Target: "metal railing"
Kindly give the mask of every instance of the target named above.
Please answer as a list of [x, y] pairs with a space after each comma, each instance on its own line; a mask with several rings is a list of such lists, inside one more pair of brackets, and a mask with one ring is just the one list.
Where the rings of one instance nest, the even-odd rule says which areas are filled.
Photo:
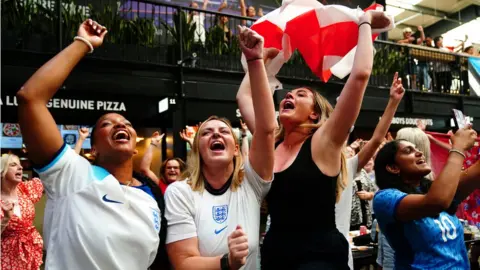
[[[181, 65], [192, 68], [237, 72], [242, 72], [236, 25], [252, 24], [253, 19], [231, 14], [174, 5], [148, 0], [133, 1], [97, 0], [2, 0], [2, 49], [14, 49], [45, 53], [57, 52], [69, 44], [75, 35], [79, 25], [87, 18], [91, 18], [106, 26], [109, 31], [103, 46], [97, 49], [90, 57], [106, 59], [169, 65]], [[467, 76], [468, 65], [467, 56], [440, 51], [422, 46], [402, 45], [384, 41], [375, 41], [376, 52], [373, 71], [369, 85], [389, 88], [394, 72], [398, 71], [404, 80], [406, 89], [468, 95], [470, 91]], [[319, 80], [310, 70], [299, 53], [295, 52], [289, 62], [285, 64], [279, 74], [280, 77], [314, 80]]]

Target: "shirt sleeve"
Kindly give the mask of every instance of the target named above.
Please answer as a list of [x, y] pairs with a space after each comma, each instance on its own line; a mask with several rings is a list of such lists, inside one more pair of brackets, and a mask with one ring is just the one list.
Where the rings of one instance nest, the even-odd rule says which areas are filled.
[[407, 194], [396, 189], [386, 189], [380, 191], [376, 193], [373, 202], [373, 208], [376, 216], [379, 222], [384, 224], [396, 222], [396, 210], [400, 202]]
[[[348, 169], [347, 167], [348, 173], [352, 173], [352, 175], [355, 176], [357, 174], [358, 170], [358, 155], [356, 155], [347, 160], [347, 165], [349, 166]], [[353, 177], [351, 178], [353, 179], [355, 177]]]
[[18, 187], [22, 193], [26, 195], [33, 204], [37, 203], [41, 198], [43, 194], [43, 186], [40, 179], [36, 178], [31, 179], [33, 180], [25, 181], [23, 182], [18, 185]]
[[247, 157], [244, 163], [244, 168], [246, 181], [248, 181], [250, 186], [252, 187], [256, 197], [259, 203], [262, 201], [267, 194], [270, 189], [272, 181], [273, 181], [273, 173], [272, 176], [272, 180], [270, 181], [263, 180], [254, 170], [251, 166], [248, 157]]
[[88, 161], [79, 155], [70, 147], [64, 144], [51, 161], [45, 166], [35, 168], [35, 170], [39, 175], [48, 196], [50, 198], [54, 199], [72, 194], [81, 190], [91, 183], [93, 179], [92, 167]]
[[[194, 206], [193, 197], [188, 198], [188, 192], [187, 188], [191, 188], [180, 182], [175, 182], [168, 187], [165, 194], [165, 217], [168, 222], [166, 244], [167, 244], [190, 238], [197, 237], [197, 230], [194, 218]], [[180, 185], [185, 185], [184, 187]]]

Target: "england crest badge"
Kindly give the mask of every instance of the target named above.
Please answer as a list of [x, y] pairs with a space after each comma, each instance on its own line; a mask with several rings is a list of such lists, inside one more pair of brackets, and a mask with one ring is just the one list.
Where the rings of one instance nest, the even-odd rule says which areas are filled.
[[228, 217], [228, 205], [222, 205], [218, 206], [213, 206], [212, 209], [213, 220], [218, 223], [220, 224], [224, 223], [227, 219]]

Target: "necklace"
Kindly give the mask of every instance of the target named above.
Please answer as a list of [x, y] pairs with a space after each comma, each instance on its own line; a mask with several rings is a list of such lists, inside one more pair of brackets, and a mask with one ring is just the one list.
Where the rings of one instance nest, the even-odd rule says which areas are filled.
[[131, 185], [133, 181], [133, 177], [129, 182], [124, 185], [127, 186], [131, 186]]

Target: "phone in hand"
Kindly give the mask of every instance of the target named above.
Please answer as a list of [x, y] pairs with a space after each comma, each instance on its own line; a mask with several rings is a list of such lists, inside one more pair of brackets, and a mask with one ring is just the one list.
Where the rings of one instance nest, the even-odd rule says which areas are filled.
[[454, 115], [453, 120], [454, 118], [455, 127], [455, 131], [459, 129], [462, 129], [468, 125], [469, 123], [468, 119], [465, 116], [462, 111], [456, 109], [452, 109]]

